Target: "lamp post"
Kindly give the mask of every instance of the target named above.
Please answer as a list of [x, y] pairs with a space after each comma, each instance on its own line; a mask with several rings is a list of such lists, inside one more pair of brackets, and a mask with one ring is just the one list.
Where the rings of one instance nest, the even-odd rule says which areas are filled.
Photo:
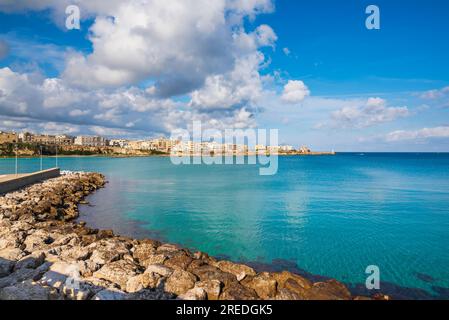
[[18, 148], [16, 143], [15, 145], [15, 174], [17, 177], [18, 173]]
[[42, 146], [40, 146], [40, 171], [44, 170], [43, 169], [43, 165], [42, 152]]

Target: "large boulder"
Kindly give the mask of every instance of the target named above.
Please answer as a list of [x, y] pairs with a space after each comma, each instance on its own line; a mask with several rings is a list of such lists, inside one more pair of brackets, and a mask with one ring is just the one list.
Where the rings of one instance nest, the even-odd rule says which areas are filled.
[[259, 297], [265, 300], [272, 299], [276, 296], [277, 292], [277, 282], [270, 273], [264, 272], [253, 277], [249, 277], [241, 282], [245, 286], [252, 289], [256, 292]]
[[255, 276], [256, 274], [255, 270], [248, 266], [241, 264], [234, 263], [229, 261], [220, 261], [213, 264], [216, 267], [225, 272], [230, 273], [236, 276], [237, 280], [239, 281], [243, 280], [246, 276]]
[[185, 293], [178, 296], [178, 299], [185, 300], [206, 300], [207, 298], [207, 294], [205, 290], [201, 288], [197, 287], [194, 288], [189, 290]]
[[164, 288], [166, 292], [172, 293], [177, 295], [181, 295], [185, 293], [190, 289], [194, 287], [197, 280], [196, 276], [189, 272], [185, 271], [181, 269], [175, 269], [168, 279], [166, 280]]
[[192, 261], [193, 260], [190, 256], [183, 252], [180, 252], [164, 261], [164, 264], [174, 269], [179, 268], [185, 270], [186, 270]]
[[200, 281], [195, 284], [195, 287], [201, 288], [206, 292], [208, 301], [209, 300], [218, 300], [221, 292], [222, 286], [223, 286], [221, 282], [217, 280], [206, 280], [204, 281]]
[[275, 298], [275, 300], [302, 300], [301, 296], [294, 292], [288, 289], [284, 288], [280, 289], [279, 289]]
[[213, 266], [206, 264], [199, 266], [195, 268], [189, 268], [189, 271], [197, 276], [201, 281], [217, 280], [225, 285], [223, 286], [228, 286], [233, 283], [237, 283], [236, 277], [232, 274], [223, 271]]
[[134, 263], [133, 263], [128, 260], [121, 260], [113, 262], [107, 264], [102, 267], [97, 271], [93, 273], [93, 276], [97, 278], [107, 280], [113, 283], [118, 284], [122, 290], [126, 289], [126, 284], [127, 286], [128, 279], [138, 274], [138, 266]]
[[13, 261], [7, 260], [0, 258], [0, 278], [7, 276], [10, 274], [11, 274], [15, 264]]
[[20, 259], [15, 265], [14, 269], [17, 270], [22, 268], [26, 268], [35, 269], [44, 263], [46, 255], [42, 251], [38, 251], [36, 252], [31, 254]]
[[108, 239], [93, 243], [87, 248], [93, 252], [90, 258], [93, 262], [99, 265], [102, 265], [119, 260], [125, 255], [130, 253], [130, 247], [128, 243], [120, 241], [116, 239]]
[[134, 246], [133, 251], [133, 256], [137, 261], [142, 262], [146, 260], [155, 254], [156, 250], [156, 248], [155, 244], [147, 242], [145, 242]]
[[100, 291], [93, 296], [92, 300], [126, 300], [128, 295], [124, 292], [120, 290], [111, 288], [108, 288]]
[[330, 281], [316, 283], [309, 289], [304, 291], [304, 298], [307, 300], [347, 300], [351, 299], [351, 294], [345, 285], [335, 280], [328, 280]]
[[156, 253], [158, 254], [149, 255], [144, 259], [146, 260], [139, 260], [140, 265], [141, 265], [146, 268], [150, 265], [158, 264], [162, 264], [169, 258], [166, 254], [160, 253]]
[[39, 250], [46, 250], [50, 249], [50, 245], [55, 241], [54, 234], [51, 233], [47, 231], [40, 229], [38, 230], [37, 230], [33, 233], [27, 236], [24, 242], [25, 248], [25, 250], [31, 253], [32, 252]]
[[287, 271], [286, 271], [278, 273], [274, 273], [272, 274], [274, 278], [275, 278], [279, 285], [279, 287], [283, 288], [284, 287], [286, 282], [290, 280], [292, 280], [297, 283], [298, 286], [304, 289], [310, 289], [313, 285], [311, 281], [310, 281], [305, 278]]
[[20, 248], [7, 248], [0, 250], [0, 259], [3, 259], [13, 261], [17, 261], [26, 255]]
[[258, 300], [259, 298], [255, 291], [252, 289], [245, 287], [236, 281], [235, 283], [231, 283], [230, 285], [225, 286], [225, 287], [222, 293], [219, 298], [221, 300]]
[[173, 273], [173, 269], [169, 267], [159, 264], [153, 264], [155, 265], [150, 265], [147, 267], [145, 272], [148, 273], [155, 273], [160, 275], [164, 277], [168, 277]]
[[46, 262], [42, 264], [42, 265], [35, 269], [22, 268], [15, 271], [9, 275], [0, 279], [0, 288], [4, 288], [10, 286], [11, 286], [29, 279], [36, 280], [40, 279], [45, 272], [47, 272], [50, 267], [51, 263]]
[[56, 290], [49, 287], [43, 286], [31, 280], [26, 281], [16, 285], [0, 289], [0, 300], [53, 300], [61, 298]]

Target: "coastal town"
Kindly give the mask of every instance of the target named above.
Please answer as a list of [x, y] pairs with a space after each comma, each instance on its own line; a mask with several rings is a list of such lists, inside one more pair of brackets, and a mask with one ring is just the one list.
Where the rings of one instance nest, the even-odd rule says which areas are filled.
[[126, 155], [131, 156], [160, 155], [168, 155], [168, 154], [180, 156], [187, 155], [209, 155], [213, 156], [220, 155], [247, 155], [268, 154], [291, 155], [327, 155], [336, 154], [333, 152], [312, 152], [307, 146], [300, 146], [296, 148], [290, 145], [271, 146], [261, 145], [248, 146], [250, 145], [232, 143], [224, 144], [213, 141], [203, 142], [174, 140], [163, 137], [153, 139], [139, 140], [117, 139], [110, 139], [100, 136], [72, 136], [64, 134], [57, 135], [41, 134], [36, 134], [28, 132], [4, 132], [0, 131], [0, 156], [11, 156], [17, 153], [21, 156], [29, 156], [38, 155], [43, 152], [47, 155], [52, 155], [56, 153], [72, 155], [93, 155], [97, 154], [110, 155]]

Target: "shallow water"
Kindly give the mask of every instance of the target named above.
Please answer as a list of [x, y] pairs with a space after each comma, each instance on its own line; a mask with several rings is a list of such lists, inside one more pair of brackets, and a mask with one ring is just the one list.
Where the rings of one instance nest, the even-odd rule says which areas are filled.
[[[279, 157], [279, 170], [276, 176], [260, 176], [257, 166], [242, 165], [202, 166], [173, 166], [168, 158], [95, 158], [59, 158], [59, 164], [63, 170], [97, 171], [105, 174], [110, 182], [106, 187], [88, 198], [93, 206], [82, 206], [82, 219], [97, 227], [109, 228], [128, 236], [158, 238], [235, 260], [255, 263], [266, 268], [279, 266], [337, 279], [355, 286], [365, 282], [367, 265], [378, 265], [381, 271], [382, 291], [399, 291], [404, 295], [417, 298], [426, 298], [430, 295], [449, 298], [449, 163], [449, 154], [354, 154], [317, 157]], [[19, 167], [22, 172], [39, 170], [39, 159], [19, 159]], [[11, 173], [14, 169], [14, 159], [1, 159], [0, 174]], [[55, 159], [44, 159], [44, 168], [54, 166]]]

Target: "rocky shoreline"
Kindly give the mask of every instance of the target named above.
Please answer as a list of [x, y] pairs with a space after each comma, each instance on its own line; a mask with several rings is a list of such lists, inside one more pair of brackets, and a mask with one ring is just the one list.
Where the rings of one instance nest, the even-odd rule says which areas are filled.
[[0, 300], [34, 299], [43, 300], [49, 299], [104, 300], [176, 299], [195, 300], [266, 300], [270, 299], [287, 300], [334, 300], [369, 299], [364, 297], [353, 297], [346, 286], [335, 280], [314, 283], [298, 275], [288, 272], [257, 272], [248, 266], [224, 260], [220, 261], [201, 252], [194, 253], [174, 245], [148, 239], [138, 240], [114, 235], [113, 231], [92, 229], [83, 223], [74, 221], [79, 216], [78, 205], [88, 195], [105, 184], [105, 177], [96, 173], [70, 173], [0, 197]]

